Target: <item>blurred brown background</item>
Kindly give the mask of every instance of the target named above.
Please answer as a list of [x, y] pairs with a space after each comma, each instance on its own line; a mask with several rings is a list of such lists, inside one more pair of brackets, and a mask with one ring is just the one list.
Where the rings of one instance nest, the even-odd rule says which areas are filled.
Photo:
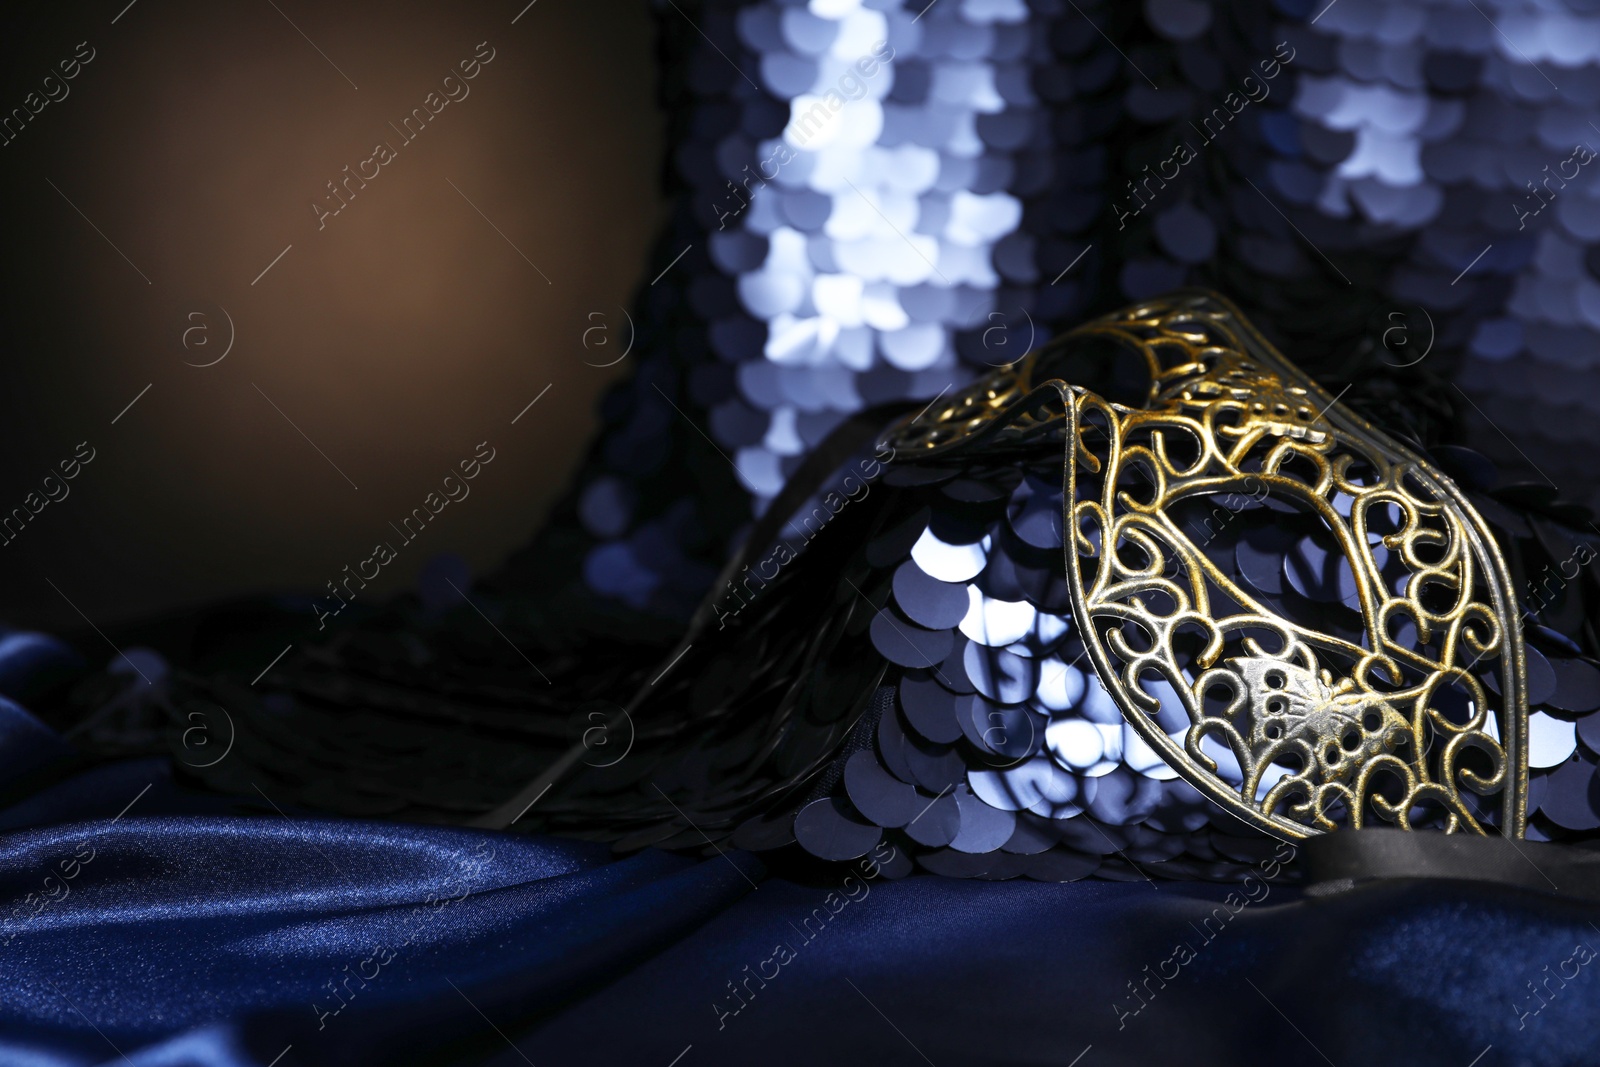
[[[9, 6], [0, 22], [5, 71], [0, 109], [19, 107], [86, 40], [95, 57], [0, 152], [6, 236], [0, 448], [0, 514], [20, 505], [83, 440], [96, 450], [62, 501], [48, 504], [0, 554], [0, 621], [40, 626], [82, 625], [65, 594], [99, 626], [224, 595], [272, 589], [316, 590], [371, 549], [483, 440], [497, 457], [366, 593], [409, 586], [430, 554], [455, 550], [482, 572], [533, 532], [593, 431], [596, 399], [627, 363], [600, 370], [628, 340], [621, 310], [642, 278], [645, 251], [664, 210], [658, 193], [661, 143], [650, 19], [643, 1], [519, 3], [233, 2], [114, 2], [59, 12], [44, 4]], [[386, 140], [398, 155], [321, 232], [310, 204]], [[494, 57], [409, 145], [392, 129], [477, 50]], [[584, 330], [605, 325], [611, 347], [585, 349]]]

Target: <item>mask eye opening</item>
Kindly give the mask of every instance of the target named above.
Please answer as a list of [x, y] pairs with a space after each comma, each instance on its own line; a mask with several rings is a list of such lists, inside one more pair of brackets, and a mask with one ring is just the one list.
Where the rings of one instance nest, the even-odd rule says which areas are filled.
[[1081, 386], [1112, 403], [1130, 407], [1144, 407], [1150, 399], [1152, 381], [1148, 364], [1138, 348], [1129, 341], [1105, 334], [1070, 337], [1042, 355], [1036, 374], [1036, 380], [1059, 378], [1073, 385]]

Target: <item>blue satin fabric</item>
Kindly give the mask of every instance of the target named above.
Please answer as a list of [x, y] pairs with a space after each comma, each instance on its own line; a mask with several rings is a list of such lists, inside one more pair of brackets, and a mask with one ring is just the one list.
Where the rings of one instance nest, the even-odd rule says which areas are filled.
[[1054, 885], [865, 877], [858, 863], [804, 881], [770, 876], [747, 854], [697, 860], [648, 851], [621, 860], [595, 845], [510, 834], [332, 819], [276, 809], [266, 781], [257, 800], [229, 800], [183, 789], [160, 760], [128, 761], [67, 774], [64, 744], [16, 703], [0, 700], [0, 768], [6, 775], [58, 773], [0, 812], [0, 1065], [287, 1067], [308, 1064], [778, 1064], [1124, 1064], [1164, 1057], [1186, 1063], [1472, 1064], [1594, 1064], [1600, 1057], [1600, 962], [1576, 947], [1600, 948], [1598, 910], [1519, 890], [1463, 883], [1389, 883], [1316, 900], [1256, 883], [1249, 899], [1230, 887], [1136, 881]]

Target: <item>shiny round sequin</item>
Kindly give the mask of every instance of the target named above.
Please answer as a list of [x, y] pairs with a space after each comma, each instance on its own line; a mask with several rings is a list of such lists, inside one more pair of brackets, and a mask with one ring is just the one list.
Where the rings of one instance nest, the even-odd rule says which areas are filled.
[[1034, 692], [1038, 683], [1039, 667], [1037, 660], [1023, 657], [1004, 649], [993, 649], [971, 641], [966, 645], [963, 657], [965, 675], [982, 695], [1001, 704], [1016, 704], [1027, 700]]
[[927, 740], [946, 744], [954, 742], [963, 736], [963, 729], [956, 715], [957, 697], [931, 677], [924, 677], [908, 672], [901, 680], [899, 686], [900, 705], [913, 729]]
[[904, 563], [896, 569], [893, 585], [896, 602], [904, 614], [914, 622], [929, 629], [947, 629], [960, 623], [969, 611], [969, 589], [960, 584], [940, 581], [925, 573], [913, 559]]
[[919, 844], [931, 847], [947, 847], [960, 831], [961, 815], [958, 803], [946, 790], [942, 794], [929, 798], [918, 813], [904, 828], [906, 834]]
[[918, 814], [923, 805], [914, 787], [897, 780], [883, 769], [871, 751], [857, 751], [847, 762], [845, 768], [845, 782], [849, 797], [856, 809], [870, 821], [882, 827], [901, 828]]
[[911, 550], [911, 557], [925, 574], [944, 582], [961, 583], [969, 581], [982, 571], [988, 556], [983, 546], [977, 543], [954, 545], [943, 542], [930, 529], [923, 532]]
[[1558, 825], [1568, 830], [1585, 831], [1600, 829], [1600, 778], [1596, 777], [1594, 763], [1588, 760], [1574, 759], [1564, 764], [1549, 775], [1546, 791], [1539, 804], [1539, 811]]
[[1043, 716], [1022, 706], [998, 706], [978, 694], [956, 698], [956, 718], [963, 733], [976, 750], [1004, 761], [1015, 762], [1036, 752], [1043, 742], [1046, 721]]
[[882, 828], [865, 820], [840, 798], [828, 797], [807, 804], [795, 817], [794, 828], [795, 837], [806, 850], [822, 859], [835, 860], [857, 859], [872, 849], [882, 839]]
[[902, 618], [896, 618], [893, 612], [887, 608], [878, 612], [871, 623], [871, 635], [874, 646], [889, 661], [907, 667], [928, 667], [940, 662], [950, 651], [952, 640], [949, 630], [932, 630], [920, 627]]
[[1561, 720], [1541, 711], [1534, 711], [1528, 718], [1528, 764], [1530, 768], [1548, 768], [1558, 766], [1571, 756], [1576, 746], [1576, 728], [1573, 723]]
[[1015, 830], [1016, 818], [1015, 813], [986, 804], [975, 796], [963, 784], [955, 789], [953, 794], [960, 812], [960, 829], [949, 846], [957, 851], [982, 854], [996, 851], [1009, 840]]
[[959, 625], [961, 632], [974, 642], [993, 648], [1001, 648], [1018, 642], [1034, 628], [1039, 613], [1029, 602], [999, 600], [984, 596], [976, 587], [968, 586], [969, 602], [968, 609]]
[[1585, 661], [1573, 659], [1551, 659], [1550, 664], [1556, 677], [1556, 692], [1549, 698], [1549, 702], [1562, 709], [1572, 712], [1588, 712], [1600, 708], [1600, 669]]

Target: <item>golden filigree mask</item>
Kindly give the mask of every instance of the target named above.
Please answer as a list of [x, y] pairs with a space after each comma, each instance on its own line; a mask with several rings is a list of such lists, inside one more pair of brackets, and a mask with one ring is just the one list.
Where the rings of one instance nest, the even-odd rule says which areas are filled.
[[[1077, 626], [1100, 681], [1144, 740], [1195, 787], [1249, 823], [1288, 839], [1377, 823], [1522, 837], [1525, 821], [1527, 703], [1517, 610], [1503, 558], [1481, 518], [1453, 482], [1416, 455], [1347, 409], [1272, 348], [1227, 300], [1210, 293], [1187, 292], [1134, 307], [1086, 325], [891, 430], [887, 438], [901, 457], [1006, 456], [1057, 441], [1064, 449], [1065, 567]], [[1267, 577], [1251, 581], [1194, 516], [1235, 512], [1212, 504], [1241, 494], [1312, 530], [1345, 608], [1329, 615]], [[1127, 357], [1148, 378], [1142, 403], [1115, 403], [1077, 383], [1073, 365], [1098, 369]], [[1159, 727], [1150, 683], [1162, 681], [1181, 699], [1189, 725], [1168, 735]]]

